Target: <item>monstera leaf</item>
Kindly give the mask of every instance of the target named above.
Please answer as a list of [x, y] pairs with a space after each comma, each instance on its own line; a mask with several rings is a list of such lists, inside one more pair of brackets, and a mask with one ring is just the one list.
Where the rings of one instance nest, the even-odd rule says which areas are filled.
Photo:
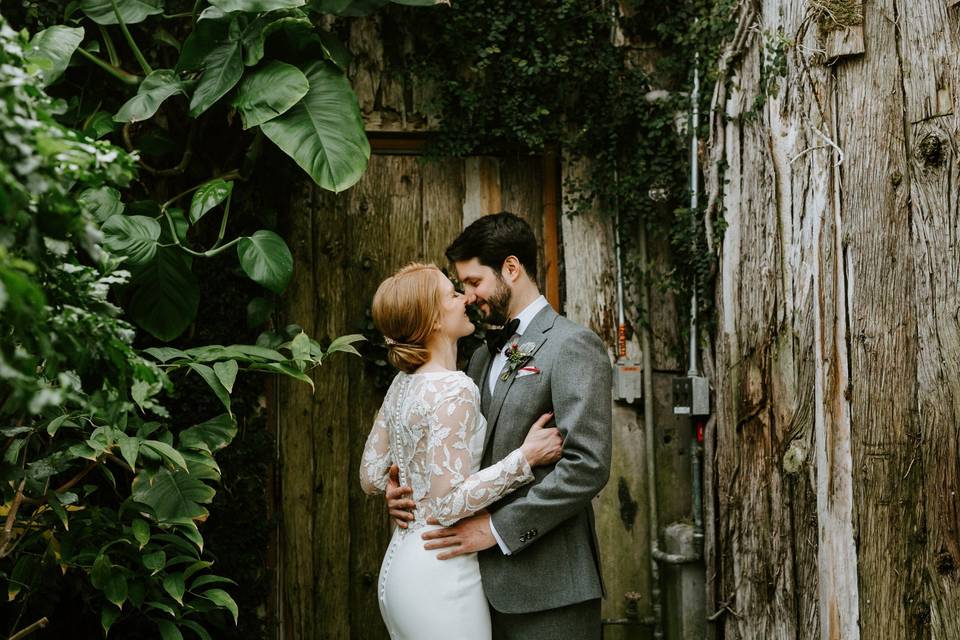
[[217, 179], [203, 185], [196, 190], [192, 198], [189, 214], [191, 224], [195, 223], [204, 215], [209, 211], [224, 201], [231, 194], [234, 182]]
[[370, 146], [365, 134], [356, 97], [345, 74], [329, 61], [317, 61], [303, 69], [309, 84], [309, 90], [299, 103], [282, 115], [260, 125], [264, 134], [293, 159], [323, 188], [338, 192], [350, 187], [360, 179], [366, 167], [370, 153]]

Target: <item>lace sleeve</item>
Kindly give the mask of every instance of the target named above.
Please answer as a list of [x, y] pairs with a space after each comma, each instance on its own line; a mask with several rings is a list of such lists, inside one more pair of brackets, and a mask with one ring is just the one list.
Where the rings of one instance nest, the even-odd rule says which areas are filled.
[[515, 450], [502, 460], [471, 475], [472, 464], [470, 440], [478, 435], [482, 424], [479, 414], [479, 395], [475, 385], [461, 387], [457, 394], [438, 404], [435, 415], [436, 420], [430, 436], [429, 451], [431, 482], [429, 494], [434, 517], [442, 524], [447, 526], [486, 507], [534, 478], [532, 472], [520, 448]]
[[363, 490], [366, 494], [371, 495], [384, 492], [387, 484], [389, 469], [392, 463], [389, 441], [389, 434], [386, 420], [383, 409], [381, 408], [366, 442], [362, 457], [360, 472], [360, 480]]

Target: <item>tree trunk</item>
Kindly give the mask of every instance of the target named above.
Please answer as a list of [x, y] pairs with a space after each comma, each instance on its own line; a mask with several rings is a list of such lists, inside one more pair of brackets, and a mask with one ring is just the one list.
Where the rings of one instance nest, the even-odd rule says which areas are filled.
[[[960, 343], [957, 234], [956, 155], [957, 9], [940, 0], [880, 0], [876, 3], [767, 0], [754, 6], [756, 26], [734, 66], [726, 93], [714, 113], [712, 157], [726, 164], [719, 195], [728, 228], [720, 248], [716, 349], [717, 457], [714, 480], [719, 507], [716, 547], [718, 619], [726, 638], [960, 638], [960, 598], [957, 569], [960, 506], [956, 494], [960, 466], [955, 425], [960, 411]], [[786, 44], [786, 74], [770, 90], [778, 44]]]

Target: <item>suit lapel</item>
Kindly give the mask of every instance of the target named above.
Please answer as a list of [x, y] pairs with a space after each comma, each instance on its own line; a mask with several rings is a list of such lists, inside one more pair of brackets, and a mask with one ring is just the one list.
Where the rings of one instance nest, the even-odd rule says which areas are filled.
[[[536, 315], [519, 340], [520, 345], [531, 342], [535, 343], [531, 355], [536, 353], [547, 339], [547, 333], [552, 327], [558, 315], [551, 307], [547, 306]], [[506, 397], [516, 377], [516, 372], [511, 372], [507, 380], [497, 380], [489, 405], [483, 412], [487, 419], [487, 428], [485, 436], [484, 451], [486, 451]], [[485, 365], [484, 390], [488, 384], [488, 376], [492, 375], [490, 371], [490, 359], [488, 354]], [[495, 372], [498, 376], [502, 372]]]

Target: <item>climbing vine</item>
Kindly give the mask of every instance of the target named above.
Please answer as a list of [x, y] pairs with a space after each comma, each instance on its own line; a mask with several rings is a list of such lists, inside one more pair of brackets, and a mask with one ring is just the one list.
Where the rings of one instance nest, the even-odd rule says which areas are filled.
[[[700, 111], [707, 114], [720, 46], [733, 33], [735, 0], [692, 0], [679, 4], [653, 0], [636, 0], [620, 3], [600, 3], [583, 0], [562, 0], [550, 3], [508, 3], [501, 0], [480, 0], [458, 4], [442, 15], [416, 14], [418, 27], [410, 32], [423, 34], [412, 67], [416, 75], [436, 88], [435, 109], [441, 116], [441, 128], [431, 150], [443, 156], [542, 152], [547, 144], [559, 144], [569, 161], [586, 160], [584, 173], [564, 183], [565, 207], [577, 214], [595, 207], [612, 218], [618, 215], [628, 277], [636, 281], [653, 271], [639, 261], [638, 228], [644, 223], [649, 237], [668, 238], [674, 267], [657, 273], [655, 285], [673, 290], [687, 300], [696, 287], [702, 310], [709, 311], [713, 297], [709, 290], [713, 258], [708, 250], [700, 212], [689, 208], [690, 92], [696, 60], [708, 61], [700, 64]], [[702, 118], [700, 136], [705, 139], [707, 118]]]

